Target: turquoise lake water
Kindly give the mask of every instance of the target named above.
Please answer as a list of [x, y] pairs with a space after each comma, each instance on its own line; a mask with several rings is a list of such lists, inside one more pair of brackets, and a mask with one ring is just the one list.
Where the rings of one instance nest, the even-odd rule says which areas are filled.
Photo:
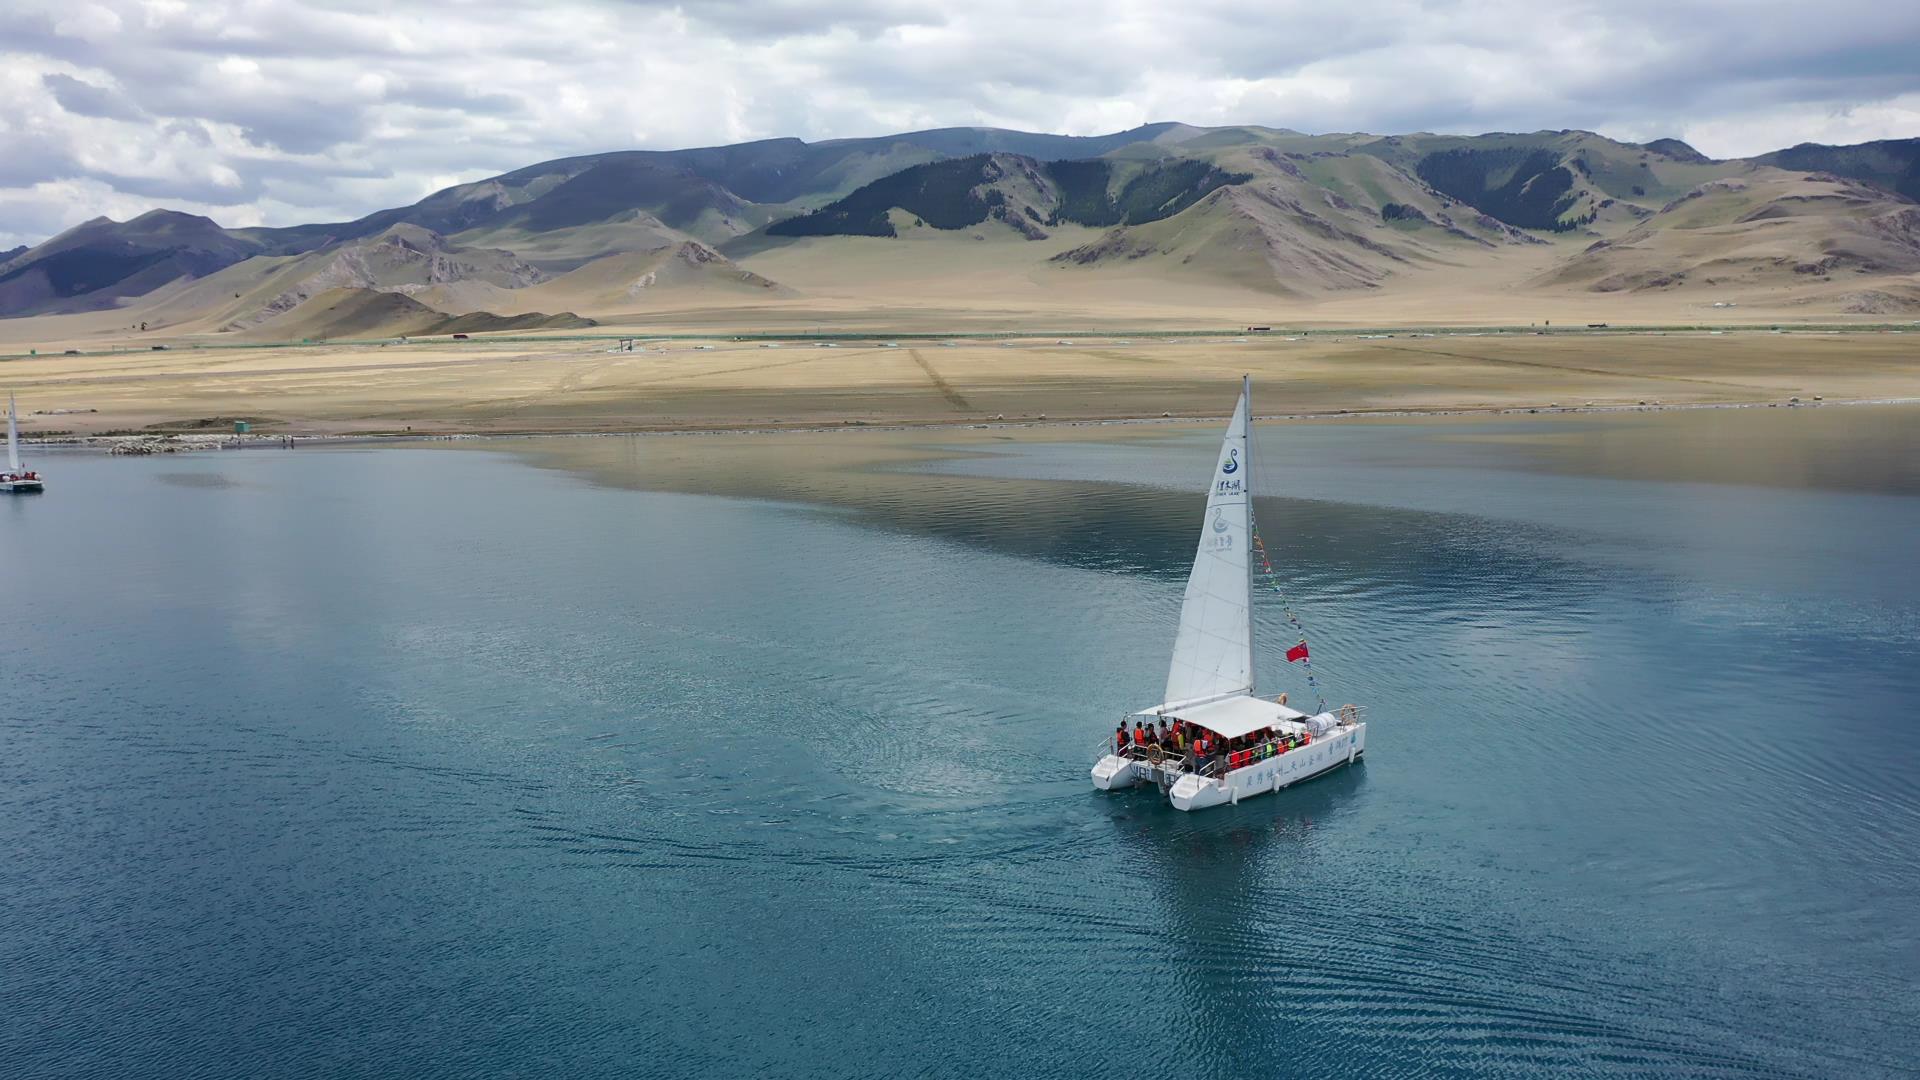
[[[27, 1077], [897, 1076], [1631, 1074], [1864, 1076], [1910, 1074], [1920, 1047], [1920, 410], [1830, 409], [1264, 426], [1257, 512], [1333, 702], [1365, 703], [1372, 723], [1364, 762], [1292, 791], [1189, 816], [1150, 793], [1097, 794], [1086, 781], [1093, 748], [1123, 711], [1157, 702], [1218, 432], [845, 433], [922, 458], [805, 471], [808, 445], [771, 438], [609, 438], [124, 459], [47, 454], [48, 494], [0, 501], [0, 673], [0, 1075]], [[1263, 689], [1301, 694], [1275, 598], [1260, 606]]]

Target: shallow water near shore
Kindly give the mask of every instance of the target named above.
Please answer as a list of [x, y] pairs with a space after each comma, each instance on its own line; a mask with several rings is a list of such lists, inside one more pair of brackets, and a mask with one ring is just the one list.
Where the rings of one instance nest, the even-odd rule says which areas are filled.
[[[474, 447], [242, 452], [131, 460], [50, 454], [48, 494], [0, 501], [0, 555], [10, 567], [0, 640], [8, 691], [0, 731], [0, 1072], [18, 1076], [659, 1075], [1397, 1075], [1580, 1070], [1681, 1075], [1896, 1075], [1914, 1065], [1920, 1016], [1920, 750], [1919, 409], [1864, 409], [1265, 425], [1259, 433], [1259, 517], [1331, 698], [1370, 708], [1369, 758], [1297, 790], [1186, 816], [1150, 792], [1100, 795], [1085, 778], [1093, 748], [1124, 710], [1157, 701], [1217, 431], [1210, 427], [531, 440]], [[1279, 599], [1261, 601], [1263, 689], [1309, 695], [1285, 662]]]

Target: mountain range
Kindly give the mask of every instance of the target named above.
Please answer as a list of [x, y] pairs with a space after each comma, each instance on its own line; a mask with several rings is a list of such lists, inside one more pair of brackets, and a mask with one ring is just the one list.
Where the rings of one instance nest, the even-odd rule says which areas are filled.
[[543, 162], [350, 221], [277, 228], [224, 228], [205, 217], [159, 209], [122, 223], [98, 217], [30, 248], [0, 253], [0, 317], [91, 317], [86, 326], [278, 340], [366, 335], [490, 312], [518, 326], [643, 323], [665, 311], [813, 311], [905, 295], [922, 304], [1027, 298], [1069, 312], [1097, 297], [1234, 298], [1247, 309], [1309, 310], [1356, 296], [1440, 295], [1435, 288], [1572, 299], [1601, 311], [1629, 296], [1663, 310], [1747, 305], [1813, 314], [1920, 314], [1920, 138], [1841, 146], [1805, 144], [1748, 159], [1713, 160], [1674, 138], [1634, 145], [1578, 130], [1472, 136], [1333, 134], [1160, 123], [1093, 138], [966, 128], [810, 143], [791, 138], [679, 151], [621, 151]]

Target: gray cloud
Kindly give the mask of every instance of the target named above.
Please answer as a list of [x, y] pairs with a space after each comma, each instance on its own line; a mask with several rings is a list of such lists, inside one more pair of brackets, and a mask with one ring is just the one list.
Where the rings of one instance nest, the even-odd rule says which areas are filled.
[[689, 21], [717, 29], [732, 37], [768, 39], [825, 34], [846, 29], [862, 36], [872, 36], [896, 27], [938, 25], [946, 20], [941, 4], [911, 0], [841, 0], [835, 4], [801, 0], [627, 0], [634, 8], [657, 12], [670, 12]]
[[973, 124], [1090, 135], [1155, 120], [1257, 124], [1311, 131], [1472, 131], [1583, 127], [1630, 140], [1677, 135], [1720, 157], [1756, 153], [1804, 140], [1843, 142], [1920, 133], [1920, 7], [1867, 0], [1729, 5], [1722, 0], [1617, 0], [1604, 6], [1524, 0], [1294, 0], [1111, 4], [1110, 0], [973, 0], [560, 0], [542, 5], [496, 0], [396, 9], [380, 0], [202, 0], [182, 5], [119, 0], [9, 0], [0, 17], [0, 248], [105, 213], [120, 217], [168, 204], [238, 225], [340, 219], [415, 200], [434, 189], [560, 156], [620, 148], [707, 145], [787, 135], [818, 139]]
[[69, 154], [64, 142], [44, 133], [29, 132], [17, 134], [9, 133], [5, 138], [6, 151], [0, 154], [0, 190], [26, 187], [40, 183], [72, 178], [82, 173], [81, 167]]
[[205, 123], [195, 120], [169, 120], [160, 127], [162, 133], [168, 136], [182, 139], [204, 148], [213, 147], [213, 135]]
[[49, 73], [42, 76], [42, 83], [61, 106], [69, 112], [80, 116], [135, 121], [145, 119], [145, 113], [119, 92], [110, 88], [102, 87], [59, 73]]

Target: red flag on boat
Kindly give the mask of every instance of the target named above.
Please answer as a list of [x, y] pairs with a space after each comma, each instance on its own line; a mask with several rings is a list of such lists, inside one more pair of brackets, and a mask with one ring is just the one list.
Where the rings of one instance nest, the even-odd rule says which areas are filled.
[[1307, 660], [1309, 656], [1308, 645], [1303, 641], [1288, 650], [1285, 655], [1286, 659], [1289, 663]]

